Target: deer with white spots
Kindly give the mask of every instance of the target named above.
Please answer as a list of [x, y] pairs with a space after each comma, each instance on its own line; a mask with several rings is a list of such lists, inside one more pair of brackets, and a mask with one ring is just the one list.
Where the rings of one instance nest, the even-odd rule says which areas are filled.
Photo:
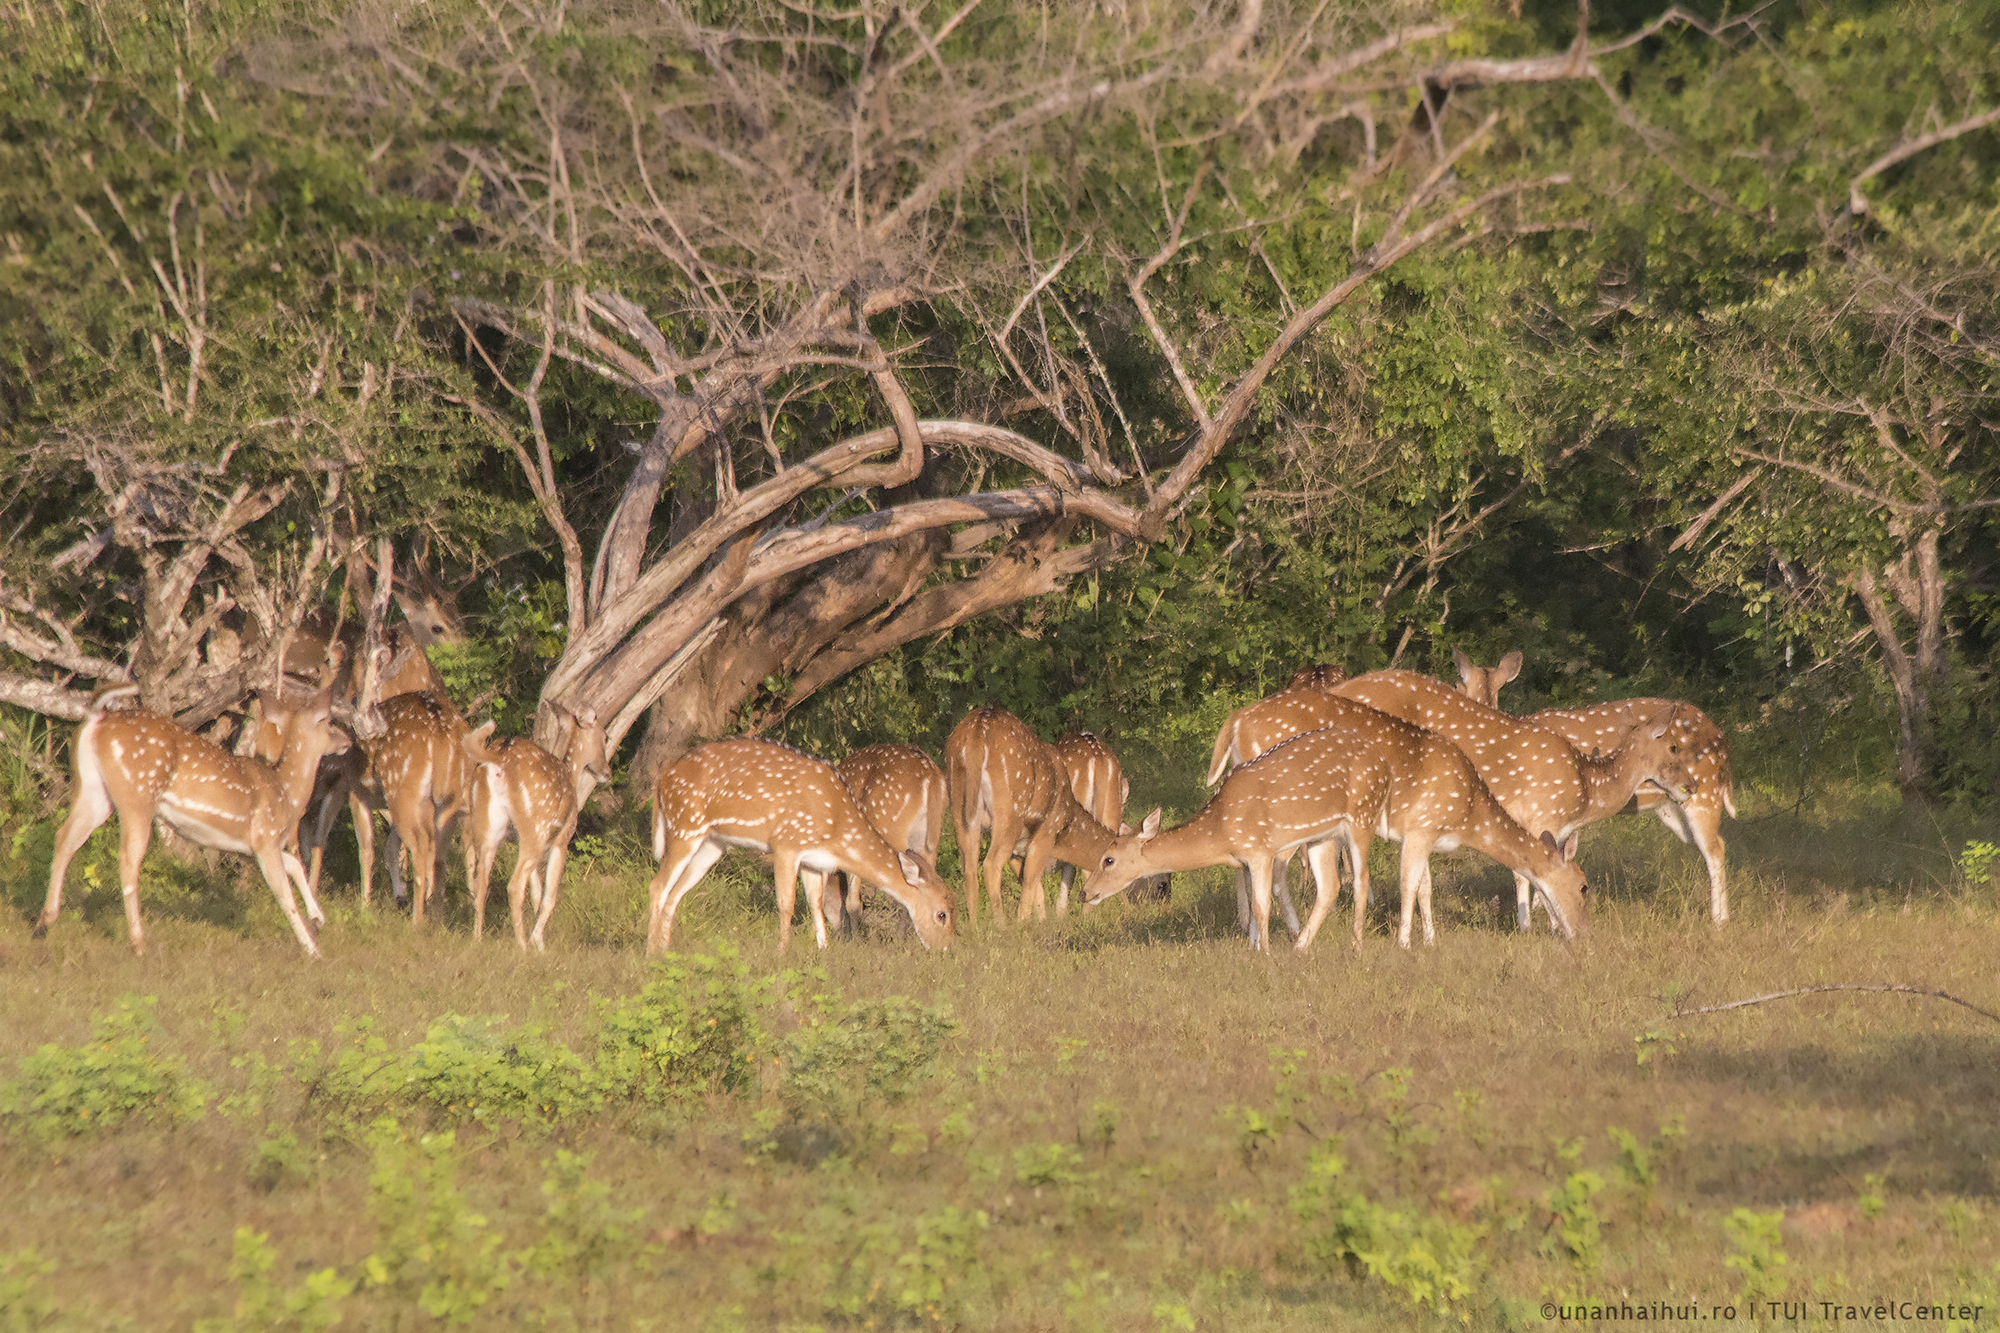
[[[825, 874], [848, 871], [902, 903], [925, 946], [948, 948], [954, 933], [949, 888], [913, 852], [895, 850], [871, 824], [833, 767], [781, 744], [757, 739], [733, 739], [704, 744], [662, 772], [656, 791], [652, 847], [661, 864], [649, 887], [648, 953], [670, 948], [673, 923], [680, 902], [730, 847], [770, 856], [775, 862], [780, 954], [787, 949], [801, 868]], [[818, 946], [827, 945], [823, 904], [808, 901]]]
[[[1563, 736], [1577, 749], [1590, 756], [1620, 751], [1636, 734], [1668, 724], [1677, 735], [1694, 787], [1685, 801], [1648, 786], [1634, 794], [1638, 810], [1652, 813], [1683, 842], [1694, 846], [1704, 861], [1709, 880], [1712, 922], [1720, 924], [1728, 920], [1725, 843], [1719, 831], [1723, 813], [1736, 818], [1728, 743], [1722, 729], [1691, 703], [1659, 698], [1633, 698], [1578, 708], [1548, 708], [1522, 719]], [[1521, 653], [1510, 653], [1497, 668], [1482, 669], [1457, 653], [1463, 693], [1497, 710], [1499, 688], [1518, 674]], [[1511, 660], [1514, 670], [1499, 678], [1492, 674], [1506, 668]]]
[[[413, 922], [420, 925], [438, 877], [438, 849], [469, 788], [472, 765], [463, 744], [470, 728], [448, 695], [425, 690], [384, 699], [378, 710], [385, 726], [384, 735], [362, 744], [368, 759], [363, 781], [356, 790], [367, 804], [385, 810], [391, 827], [386, 852], [397, 903], [412, 900]], [[398, 845], [409, 850], [413, 885], [406, 896]], [[490, 722], [483, 727], [482, 736], [493, 729]]]
[[[1225, 721], [1214, 745], [1206, 786], [1216, 786], [1233, 766], [1244, 764], [1291, 737], [1324, 726], [1338, 709], [1328, 703], [1331, 690], [1346, 678], [1339, 667], [1315, 664], [1296, 671], [1281, 691], [1233, 712]], [[1289, 932], [1297, 939], [1301, 928], [1289, 893], [1287, 865], [1282, 861], [1275, 872], [1273, 892]], [[1239, 930], [1252, 931], [1250, 882], [1246, 871], [1239, 870], [1236, 879]]]
[[[965, 876], [967, 926], [976, 925], [978, 908], [976, 873], [981, 873], [995, 922], [1004, 920], [1001, 887], [1002, 873], [1008, 861], [1019, 854], [1022, 891], [1017, 918], [1047, 918], [1043, 876], [1052, 859], [1075, 865], [1093, 865], [1113, 835], [1076, 800], [1068, 772], [1054, 746], [1045, 743], [1017, 718], [1001, 709], [984, 706], [974, 709], [955, 727], [946, 742], [946, 760], [955, 829]], [[990, 829], [990, 843], [981, 866], [980, 836]], [[1057, 916], [1067, 913], [1067, 895], [1058, 899]]]
[[[472, 765], [464, 845], [468, 885], [474, 909], [474, 939], [481, 938], [491, 873], [498, 847], [512, 833], [519, 845], [519, 857], [506, 889], [517, 943], [524, 953], [531, 942], [537, 951], [545, 950], [545, 931], [556, 905], [568, 846], [575, 833], [579, 813], [597, 783], [610, 781], [605, 730], [592, 709], [574, 715], [560, 712], [569, 734], [561, 760], [527, 738], [507, 738], [488, 744], [482, 728], [467, 733], [460, 743]], [[525, 927], [525, 908], [535, 911], [532, 932]]]
[[[1104, 829], [1130, 832], [1121, 822], [1131, 788], [1116, 754], [1101, 739], [1089, 732], [1078, 732], [1059, 740], [1054, 747], [1070, 778], [1072, 795]], [[1089, 867], [1062, 862], [1057, 914], [1065, 914], [1077, 871], [1088, 873]], [[1171, 876], [1161, 875], [1134, 889], [1136, 897], [1164, 902], [1170, 898]]]
[[1484, 852], [1534, 884], [1561, 930], [1572, 938], [1588, 924], [1584, 878], [1551, 835], [1533, 836], [1505, 812], [1463, 753], [1441, 737], [1352, 701], [1334, 699], [1325, 725], [1285, 740], [1232, 772], [1205, 808], [1177, 829], [1160, 832], [1160, 810], [1153, 810], [1136, 833], [1121, 835], [1108, 848], [1084, 884], [1085, 901], [1095, 905], [1145, 874], [1231, 864], [1248, 870], [1257, 920], [1252, 947], [1268, 951], [1273, 876], [1278, 862], [1303, 849], [1318, 886], [1318, 899], [1295, 948], [1308, 949], [1339, 892], [1338, 852], [1345, 847], [1355, 878], [1354, 944], [1360, 947], [1368, 889], [1367, 852], [1377, 835], [1401, 843], [1401, 908], [1399, 944], [1409, 947], [1414, 909], [1421, 907], [1425, 942], [1434, 943], [1429, 855], [1463, 846]]
[[[1532, 834], [1549, 833], [1574, 856], [1573, 836], [1582, 826], [1616, 813], [1648, 782], [1680, 799], [1692, 792], [1693, 783], [1679, 733], [1669, 724], [1638, 730], [1623, 749], [1601, 758], [1584, 755], [1556, 732], [1527, 724], [1474, 701], [1434, 679], [1410, 671], [1388, 670], [1365, 674], [1338, 686], [1338, 694], [1438, 734], [1462, 749], [1492, 793], [1512, 817]], [[1531, 900], [1527, 880], [1517, 872], [1517, 926], [1527, 930]]]
[[[918, 856], [934, 872], [948, 800], [947, 783], [941, 770], [920, 748], [900, 744], [877, 744], [852, 752], [835, 767], [835, 772], [848, 789], [868, 822], [894, 850]], [[819, 902], [828, 928], [858, 925], [861, 903], [861, 881], [853, 873], [840, 873], [837, 893], [825, 895], [826, 877], [811, 869], [803, 872], [808, 902]]]
[[[139, 869], [150, 846], [155, 817], [198, 845], [253, 857], [307, 956], [319, 957], [319, 949], [292, 893], [296, 883], [314, 924], [325, 923], [298, 859], [287, 847], [314, 783], [321, 757], [334, 740], [329, 720], [334, 709], [330, 669], [328, 684], [304, 703], [291, 708], [272, 695], [261, 695], [262, 716], [278, 728], [282, 748], [276, 768], [255, 758], [235, 756], [161, 715], [140, 709], [108, 711], [110, 702], [139, 693], [137, 685], [110, 688], [95, 699], [73, 743], [73, 806], [58, 835], [46, 902], [33, 934], [40, 939], [58, 918], [67, 866], [89, 836], [115, 812], [120, 822], [120, 881], [132, 949], [143, 955], [145, 942], [138, 898]], [[364, 731], [368, 726], [357, 719], [349, 725]]]
[[1460, 691], [1468, 697], [1496, 711], [1501, 710], [1498, 698], [1501, 689], [1519, 676], [1523, 663], [1523, 655], [1519, 650], [1506, 653], [1494, 667], [1478, 667], [1461, 649], [1453, 648], [1454, 664], [1460, 676]]

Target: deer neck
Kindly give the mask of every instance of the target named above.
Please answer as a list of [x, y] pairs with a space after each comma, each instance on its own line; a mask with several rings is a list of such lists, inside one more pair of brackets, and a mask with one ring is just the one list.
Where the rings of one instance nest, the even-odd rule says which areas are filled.
[[1459, 845], [1485, 854], [1509, 869], [1523, 871], [1536, 878], [1545, 878], [1557, 863], [1557, 853], [1513, 818], [1482, 784], [1474, 789], [1471, 814], [1459, 836]]
[[1590, 822], [1617, 813], [1632, 799], [1639, 786], [1652, 776], [1656, 766], [1644, 745], [1629, 743], [1607, 755], [1601, 756], [1580, 755], [1578, 768], [1586, 789], [1586, 805], [1579, 822]]
[[317, 738], [309, 735], [307, 726], [301, 720], [289, 728], [277, 768], [280, 793], [290, 820], [294, 821], [309, 801], [317, 781], [320, 762], [329, 740], [323, 730]]
[[1140, 876], [1165, 872], [1189, 871], [1226, 863], [1233, 864], [1236, 859], [1226, 834], [1220, 797], [1212, 800], [1196, 815], [1180, 826], [1161, 832], [1145, 845], [1146, 870], [1139, 872]]
[[1053, 817], [1064, 822], [1053, 848], [1055, 858], [1071, 865], [1094, 866], [1114, 840], [1114, 834], [1078, 803], [1065, 784], [1062, 789]]

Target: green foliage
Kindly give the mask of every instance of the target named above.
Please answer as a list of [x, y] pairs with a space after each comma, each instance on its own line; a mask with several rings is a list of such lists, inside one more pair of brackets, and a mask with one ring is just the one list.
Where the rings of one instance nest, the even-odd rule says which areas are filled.
[[208, 1083], [189, 1077], [181, 1058], [159, 1056], [150, 1044], [159, 1031], [153, 1012], [157, 998], [128, 996], [119, 1001], [113, 1011], [93, 1019], [93, 1040], [75, 1048], [49, 1044], [18, 1062], [19, 1077], [0, 1084], [0, 1118], [43, 1140], [110, 1131], [135, 1118], [171, 1123], [201, 1117], [212, 1096]]
[[433, 1318], [465, 1327], [477, 1321], [483, 1308], [509, 1286], [517, 1272], [517, 1260], [501, 1250], [503, 1237], [465, 1203], [457, 1182], [457, 1145], [453, 1133], [425, 1135], [413, 1142], [395, 1119], [386, 1117], [370, 1126], [367, 1137], [375, 1160], [370, 1182], [370, 1210], [378, 1231], [377, 1247], [361, 1264], [365, 1287], [414, 1304]]
[[815, 1013], [779, 1043], [780, 1095], [795, 1116], [838, 1124], [849, 1124], [867, 1101], [891, 1104], [903, 1100], [933, 1074], [938, 1054], [960, 1028], [946, 1007], [926, 1007], [903, 997], [896, 996], [838, 1007], [828, 997], [819, 997]]
[[1565, 1254], [1583, 1276], [1595, 1276], [1603, 1260], [1601, 1220], [1591, 1201], [1606, 1183], [1601, 1176], [1591, 1171], [1572, 1172], [1560, 1186], [1548, 1193], [1544, 1201], [1552, 1215], [1551, 1230], [1543, 1243], [1544, 1254]]
[[45, 1289], [45, 1283], [56, 1267], [31, 1247], [0, 1255], [0, 1333], [29, 1333], [48, 1326], [56, 1313], [56, 1301]]
[[636, 1099], [653, 1106], [683, 1104], [712, 1092], [746, 1093], [755, 1089], [756, 1057], [766, 1041], [755, 1010], [772, 986], [770, 980], [751, 981], [748, 967], [734, 946], [722, 945], [713, 955], [675, 954], [655, 964], [652, 978], [634, 998], [599, 1004], [600, 1029], [595, 1060], [598, 1081], [608, 1096]]
[[1959, 868], [1968, 885], [1978, 885], [1989, 881], [2000, 867], [2000, 847], [1992, 843], [1975, 839], [1967, 842], [1959, 858]]
[[271, 1275], [280, 1258], [269, 1242], [268, 1234], [244, 1225], [236, 1229], [234, 1256], [227, 1272], [239, 1293], [232, 1318], [197, 1321], [197, 1333], [263, 1333], [291, 1329], [313, 1331], [331, 1328], [342, 1320], [342, 1303], [354, 1292], [357, 1283], [330, 1267], [313, 1272], [294, 1288], [282, 1288]]
[[1333, 1140], [1316, 1145], [1306, 1164], [1304, 1179], [1290, 1188], [1292, 1212], [1305, 1227], [1304, 1245], [1309, 1257], [1326, 1268], [1344, 1262], [1380, 1280], [1409, 1304], [1441, 1314], [1463, 1304], [1473, 1291], [1476, 1251], [1481, 1232], [1477, 1227], [1455, 1223], [1431, 1213], [1395, 1208], [1375, 1201], [1347, 1179], [1347, 1162]]
[[1724, 1267], [1742, 1274], [1741, 1298], [1753, 1309], [1765, 1300], [1782, 1296], [1789, 1283], [1782, 1270], [1789, 1264], [1783, 1248], [1783, 1209], [1763, 1213], [1739, 1206], [1722, 1223], [1732, 1252], [1724, 1258]]
[[1886, 1204], [1882, 1192], [1885, 1181], [1882, 1175], [1874, 1173], [1864, 1174], [1862, 1191], [1857, 1197], [1857, 1207], [1865, 1219], [1872, 1221], [1880, 1219], [1886, 1211]]
[[547, 1204], [542, 1220], [543, 1236], [524, 1256], [525, 1270], [540, 1279], [561, 1278], [580, 1283], [613, 1272], [630, 1257], [635, 1247], [635, 1228], [641, 1214], [611, 1205], [609, 1184], [589, 1177], [590, 1156], [561, 1149], [543, 1165], [551, 1172], [540, 1187]]
[[506, 1028], [502, 1017], [468, 1019], [448, 1014], [433, 1022], [421, 1042], [397, 1052], [375, 1032], [373, 1019], [360, 1017], [339, 1027], [349, 1039], [329, 1063], [315, 1068], [310, 1047], [305, 1058], [314, 1093], [329, 1098], [351, 1116], [362, 1120], [399, 1107], [427, 1107], [445, 1116], [489, 1123], [499, 1119], [546, 1123], [596, 1110], [604, 1103], [594, 1072], [575, 1054], [534, 1025]]

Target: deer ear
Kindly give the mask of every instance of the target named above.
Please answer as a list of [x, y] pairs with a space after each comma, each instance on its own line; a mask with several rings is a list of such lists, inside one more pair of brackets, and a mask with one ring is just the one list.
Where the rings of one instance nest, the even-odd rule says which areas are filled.
[[1580, 842], [1580, 831], [1570, 833], [1569, 837], [1563, 841], [1561, 851], [1564, 861], [1574, 861]]
[[1461, 682], [1466, 683], [1470, 682], [1475, 666], [1461, 648], [1453, 647], [1453, 657]]
[[914, 887], [923, 883], [922, 864], [912, 852], [906, 850], [898, 853], [897, 858], [906, 883]]
[[467, 756], [477, 763], [485, 763], [487, 755], [487, 741], [497, 726], [496, 721], [488, 720], [464, 735], [461, 739], [461, 746]]
[[1540, 841], [1552, 852], [1560, 856], [1561, 849], [1557, 841], [1550, 832], [1544, 830], [1540, 836]]
[[1117, 830], [1117, 836], [1122, 837], [1128, 837], [1134, 832], [1133, 827], [1128, 823], [1121, 822]]
[[1517, 678], [1523, 666], [1524, 659], [1522, 651], [1516, 650], [1510, 652], [1501, 658], [1496, 669], [1502, 673], [1498, 682], [1503, 685]]
[[1156, 806], [1145, 818], [1139, 830], [1139, 837], [1141, 842], [1149, 841], [1158, 834], [1162, 811]]
[[577, 725], [587, 729], [597, 725], [597, 711], [593, 708], [586, 708], [573, 715]]

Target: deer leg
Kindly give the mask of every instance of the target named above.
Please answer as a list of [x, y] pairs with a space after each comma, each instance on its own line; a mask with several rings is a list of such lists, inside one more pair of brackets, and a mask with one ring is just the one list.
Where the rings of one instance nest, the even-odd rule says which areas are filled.
[[282, 866], [291, 877], [304, 903], [307, 919], [316, 927], [325, 927], [326, 918], [316, 899], [304, 866], [296, 854], [289, 850], [281, 848], [280, 855]]
[[1405, 835], [1400, 854], [1401, 899], [1398, 945], [1406, 949], [1410, 947], [1413, 912], [1429, 868], [1428, 863], [1433, 839], [1414, 835]]
[[1296, 941], [1300, 935], [1300, 925], [1288, 887], [1290, 857], [1278, 859], [1274, 864], [1273, 893], [1289, 932]]
[[[532, 892], [541, 869], [546, 847], [530, 847], [530, 837], [522, 836], [519, 840], [517, 863], [509, 879], [507, 891], [510, 914], [518, 946], [525, 955], [528, 948], [528, 935], [525, 916], [528, 895]], [[483, 905], [476, 901], [475, 911]]]
[[58, 917], [67, 868], [76, 853], [88, 839], [110, 816], [113, 807], [107, 790], [101, 781], [88, 782], [84, 773], [79, 772], [72, 808], [58, 834], [45, 904], [34, 930], [34, 938], [44, 938], [48, 928]]
[[1022, 824], [1009, 808], [1003, 815], [998, 800], [989, 831], [990, 842], [983, 868], [983, 877], [989, 906], [996, 926], [1005, 924], [1001, 876], [1012, 857], [1012, 850], [1022, 836]]
[[1250, 880], [1247, 868], [1238, 866], [1235, 875], [1235, 884], [1237, 895], [1237, 921], [1239, 930], [1250, 936], [1254, 944], [1254, 931], [1251, 914]]
[[1418, 891], [1418, 900], [1421, 911], [1425, 945], [1434, 947], [1436, 940], [1432, 910], [1432, 900], [1433, 884], [1431, 868], [1427, 855], [1422, 864], [1422, 873]]
[[1251, 883], [1251, 891], [1255, 930], [1252, 939], [1253, 950], [1269, 953], [1268, 927], [1272, 900], [1273, 860], [1268, 855], [1250, 859], [1248, 866]]
[[384, 840], [384, 859], [388, 867], [394, 901], [400, 907], [408, 902], [408, 879], [403, 868], [402, 849], [402, 840], [392, 815], [388, 820]]
[[1515, 871], [1514, 878], [1516, 889], [1517, 911], [1517, 930], [1524, 933], [1531, 931], [1532, 889], [1527, 876]]
[[863, 886], [859, 877], [847, 872], [840, 872], [843, 903], [843, 929], [852, 937], [860, 934]]
[[1017, 914], [1021, 921], [1027, 921], [1031, 907], [1037, 920], [1046, 920], [1048, 916], [1044, 880], [1055, 840], [1055, 830], [1050, 822], [1046, 821], [1030, 841], [1022, 856], [1022, 894]]
[[541, 900], [533, 929], [530, 934], [530, 941], [538, 952], [545, 950], [545, 931], [558, 901], [560, 883], [566, 866], [567, 848], [575, 833], [576, 819], [573, 814], [571, 818], [557, 833], [549, 846], [541, 877]]
[[[788, 950], [799, 883], [799, 858], [796, 853], [779, 851], [774, 856], [775, 883], [778, 912], [778, 952], [781, 956]], [[816, 909], [813, 914], [817, 942], [821, 947], [825, 947], [824, 928]]]
[[1364, 936], [1365, 916], [1371, 893], [1367, 860], [1368, 851], [1372, 840], [1367, 830], [1357, 831], [1350, 829], [1344, 841], [1353, 878], [1354, 904], [1353, 944], [1357, 951], [1361, 948]]
[[808, 919], [812, 923], [818, 947], [825, 947], [829, 923], [836, 929], [842, 924], [842, 907], [837, 883], [833, 895], [826, 894], [826, 885], [834, 876], [801, 867], [800, 874], [807, 906]]
[[1056, 908], [1056, 914], [1058, 918], [1066, 917], [1068, 911], [1071, 888], [1076, 875], [1076, 867], [1065, 862], [1061, 868], [1059, 879], [1060, 885]]
[[1308, 846], [1304, 858], [1317, 886], [1315, 901], [1304, 927], [1296, 936], [1295, 949], [1303, 953], [1311, 944], [1339, 893], [1339, 842], [1330, 838]]
[[[475, 805], [473, 816], [463, 838], [467, 871], [467, 883], [474, 910], [474, 939], [481, 938], [491, 876], [498, 848], [509, 830], [508, 822], [492, 818], [484, 804]], [[508, 885], [509, 902], [514, 915], [517, 936], [523, 936], [521, 907], [514, 898], [521, 867], [528, 864], [526, 838], [516, 836], [522, 848], [515, 875], [511, 876]]]
[[320, 952], [295, 900], [289, 878], [293, 867], [297, 867], [300, 884], [304, 882], [303, 866], [293, 857], [289, 866], [284, 861], [289, 854], [273, 845], [256, 850], [255, 859], [296, 937], [310, 958], [319, 958]]
[[651, 905], [648, 934], [648, 954], [656, 954], [670, 947], [673, 921], [681, 900], [708, 872], [724, 852], [723, 845], [703, 839], [677, 852], [670, 843], [648, 891]]
[[[360, 871], [363, 908], [370, 906], [372, 894], [372, 882], [375, 859], [375, 832], [372, 807], [359, 793], [349, 793], [349, 808], [355, 830]], [[396, 900], [402, 901], [399, 892]]]
[[980, 863], [979, 825], [976, 818], [969, 824], [960, 822], [954, 812], [953, 824], [960, 854], [966, 909], [966, 926], [968, 930], [976, 928], [978, 917], [978, 882]]
[[144, 955], [145, 949], [138, 894], [140, 867], [149, 848], [152, 834], [152, 811], [149, 807], [142, 813], [136, 809], [121, 815], [120, 882], [130, 941], [135, 954]]

